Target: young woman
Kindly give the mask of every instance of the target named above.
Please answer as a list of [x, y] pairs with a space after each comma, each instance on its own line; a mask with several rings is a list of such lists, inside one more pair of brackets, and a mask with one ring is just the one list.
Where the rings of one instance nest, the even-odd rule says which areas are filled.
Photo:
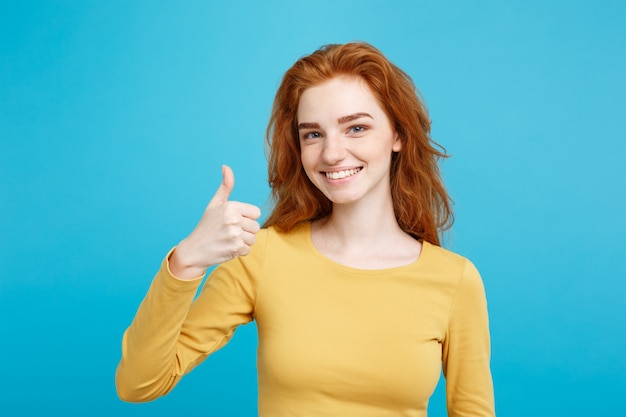
[[[425, 416], [429, 398], [437, 383], [442, 365], [446, 381], [448, 410], [450, 416], [494, 416], [487, 309], [482, 282], [476, 268], [466, 259], [439, 247], [439, 233], [452, 223], [450, 203], [439, 174], [437, 159], [444, 156], [429, 138], [430, 122], [410, 78], [369, 44], [360, 43], [327, 46], [297, 61], [286, 73], [277, 92], [267, 134], [269, 154], [269, 180], [276, 205], [261, 230], [257, 221], [261, 213], [256, 206], [228, 200], [235, 179], [229, 167], [223, 167], [223, 181], [194, 231], [167, 255], [123, 340], [123, 355], [116, 374], [119, 397], [128, 401], [146, 401], [168, 393], [186, 373], [228, 342], [238, 325], [256, 320], [259, 334], [258, 360], [259, 416]], [[208, 266], [220, 264], [210, 275], [195, 302], [194, 297]]]

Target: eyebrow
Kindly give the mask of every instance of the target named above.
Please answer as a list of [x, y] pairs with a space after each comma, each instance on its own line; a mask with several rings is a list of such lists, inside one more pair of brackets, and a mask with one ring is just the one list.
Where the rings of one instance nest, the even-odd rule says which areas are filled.
[[367, 113], [361, 112], [362, 113], [357, 113], [350, 115], [344, 116], [339, 118], [338, 121], [339, 124], [343, 124], [363, 117], [368, 117], [372, 119], [374, 118], [371, 115]]
[[318, 123], [299, 123], [298, 126], [298, 130], [305, 129], [319, 129], [319, 127], [320, 127]]
[[[362, 112], [359, 113], [357, 113], [341, 117], [337, 120], [339, 124], [343, 124], [364, 117], [374, 118], [370, 114]], [[319, 129], [320, 125], [317, 123], [298, 123], [298, 130], [305, 129]]]

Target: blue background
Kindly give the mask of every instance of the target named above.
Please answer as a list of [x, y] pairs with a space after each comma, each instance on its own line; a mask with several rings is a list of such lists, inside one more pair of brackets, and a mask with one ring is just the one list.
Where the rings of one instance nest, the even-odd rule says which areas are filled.
[[[121, 338], [165, 253], [192, 229], [220, 181], [220, 164], [231, 164], [237, 181], [232, 198], [267, 207], [266, 163], [263, 152], [263, 136], [273, 96], [283, 72], [299, 57], [326, 43], [364, 40], [374, 44], [415, 79], [430, 109], [434, 138], [453, 155], [441, 165], [455, 203], [456, 221], [446, 246], [471, 258], [483, 274], [489, 301], [497, 407], [500, 416], [553, 416], [616, 415], [626, 392], [626, 256], [626, 177], [624, 167], [626, 152], [626, 9], [622, 1], [285, 1], [266, 2], [152, 1], [3, 1], [0, 7], [0, 409], [2, 415], [56, 415], [149, 416], [181, 414], [249, 416], [256, 414], [255, 325], [241, 327], [232, 343], [195, 370], [167, 397], [142, 405], [122, 403], [115, 395], [114, 380]], [[441, 384], [429, 407], [432, 416], [446, 415]]]

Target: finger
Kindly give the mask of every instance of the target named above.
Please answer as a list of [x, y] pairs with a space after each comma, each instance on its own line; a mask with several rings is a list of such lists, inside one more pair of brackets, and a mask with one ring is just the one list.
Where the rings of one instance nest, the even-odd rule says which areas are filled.
[[244, 232], [242, 236], [242, 239], [246, 246], [249, 247], [255, 244], [256, 242], [256, 236], [254, 233]]
[[255, 234], [256, 233], [260, 230], [260, 226], [259, 223], [254, 220], [246, 218], [243, 218], [241, 222], [241, 227], [244, 232], [247, 232]]
[[246, 245], [243, 249], [241, 249], [238, 253], [233, 256], [233, 258], [240, 256], [244, 256], [248, 255], [251, 251], [250, 247]]
[[261, 216], [261, 212], [260, 208], [254, 205], [248, 203], [236, 202], [234, 201], [229, 203], [243, 217], [251, 219], [257, 219]]
[[231, 168], [226, 165], [222, 165], [222, 182], [210, 202], [208, 207], [213, 207], [227, 202], [230, 195], [234, 186], [234, 174]]

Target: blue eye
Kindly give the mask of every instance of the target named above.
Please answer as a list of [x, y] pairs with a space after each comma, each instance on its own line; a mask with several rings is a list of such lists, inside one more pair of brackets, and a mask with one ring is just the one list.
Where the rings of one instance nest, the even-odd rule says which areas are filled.
[[321, 137], [321, 135], [319, 132], [313, 131], [314, 132], [309, 132], [303, 135], [303, 138], [306, 139], [313, 139]]
[[367, 129], [363, 126], [358, 125], [350, 128], [350, 132], [353, 133], [361, 133], [365, 131]]

